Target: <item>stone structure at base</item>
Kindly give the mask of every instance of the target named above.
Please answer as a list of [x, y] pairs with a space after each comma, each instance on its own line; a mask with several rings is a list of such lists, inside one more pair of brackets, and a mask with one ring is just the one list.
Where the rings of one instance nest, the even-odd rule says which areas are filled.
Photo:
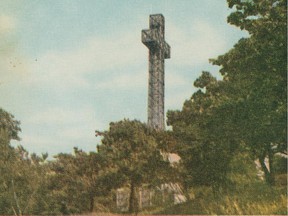
[[[142, 187], [138, 189], [137, 197], [139, 209], [140, 210], [153, 206], [161, 205], [166, 204], [177, 204], [185, 202], [187, 200], [178, 184], [170, 183], [168, 184], [163, 184], [153, 189], [143, 186]], [[130, 191], [128, 187], [126, 188], [122, 188], [117, 190], [116, 197], [116, 201], [118, 211], [127, 212], [129, 208], [129, 199]]]
[[116, 201], [117, 209], [123, 212], [127, 212], [129, 208], [129, 194], [130, 196], [129, 188], [119, 188], [121, 189], [117, 189], [116, 194]]

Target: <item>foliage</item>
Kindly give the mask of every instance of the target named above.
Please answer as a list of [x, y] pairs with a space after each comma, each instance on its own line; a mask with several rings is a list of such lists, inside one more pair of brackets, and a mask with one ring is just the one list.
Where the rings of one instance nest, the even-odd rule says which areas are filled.
[[288, 163], [287, 162], [287, 157], [285, 157], [281, 155], [275, 155], [274, 163], [273, 165], [275, 168], [275, 173], [278, 174], [287, 174], [287, 169], [288, 171], [287, 167]]
[[20, 140], [19, 135], [18, 137], [18, 132], [22, 131], [21, 130], [20, 125], [20, 121], [16, 120], [15, 120], [13, 115], [7, 112], [1, 108], [0, 109], [0, 128], [1, 130], [5, 130], [8, 134], [8, 138], [9, 140], [11, 139]]
[[154, 132], [144, 124], [136, 120], [132, 121], [126, 120], [110, 123], [109, 131], [102, 132], [101, 135], [103, 136], [102, 143], [98, 148], [98, 152], [108, 160], [109, 169], [116, 174], [118, 181], [114, 183], [116, 188], [120, 186], [124, 186], [128, 184], [130, 188], [129, 212], [138, 212], [136, 192], [137, 188], [144, 184], [154, 185], [158, 185], [164, 181], [165, 181], [165, 171], [170, 169], [169, 162], [164, 160], [160, 150], [158, 147], [156, 140], [153, 135]]
[[109, 184], [105, 184], [107, 179], [104, 179], [103, 176], [105, 161], [100, 154], [91, 152], [89, 154], [77, 148], [74, 148], [74, 155], [70, 154], [58, 154], [55, 158], [58, 160], [51, 162], [51, 174], [49, 182], [49, 192], [53, 198], [53, 203], [54, 209], [58, 209], [58, 213], [65, 214], [88, 212], [93, 212], [94, 208], [95, 199], [107, 195]]
[[170, 111], [167, 113], [168, 119], [168, 124], [172, 125], [174, 134], [178, 141], [179, 147], [178, 152], [182, 159], [186, 172], [184, 174], [187, 188], [193, 185], [209, 185], [213, 187], [215, 191], [226, 184], [226, 177], [229, 171], [229, 163], [233, 157], [233, 153], [238, 147], [235, 136], [226, 136], [227, 133], [234, 133], [233, 128], [230, 127], [230, 123], [235, 119], [223, 108], [219, 109], [218, 107], [220, 102], [225, 101], [225, 95], [223, 95], [225, 86], [223, 81], [218, 81], [207, 72], [203, 72], [201, 76], [195, 81], [194, 85], [202, 89], [192, 95], [191, 99], [186, 101], [183, 106], [182, 111]]
[[[215, 64], [221, 66], [220, 72], [227, 84], [227, 90], [226, 94], [231, 105], [230, 111], [238, 116], [238, 120], [233, 123], [235, 130], [239, 131], [238, 136], [260, 161], [268, 183], [273, 184], [274, 180], [273, 174], [274, 170], [273, 165], [273, 157], [276, 152], [287, 153], [287, 82], [287, 18], [287, 0], [260, 0], [248, 1], [228, 0], [229, 8], [236, 7], [236, 11], [231, 14], [228, 18], [228, 22], [248, 31], [251, 37], [239, 41], [232, 50], [212, 61]], [[269, 163], [270, 169], [269, 171], [264, 162], [265, 157], [269, 157]]]
[[22, 146], [15, 148], [8, 143], [12, 133], [8, 133], [4, 130], [0, 130], [0, 170], [1, 174], [0, 183], [0, 214], [15, 214], [15, 215], [39, 213], [40, 204], [42, 200], [41, 195], [41, 186], [45, 178], [46, 168], [44, 164], [43, 164], [47, 157], [46, 153], [40, 157], [34, 154], [30, 155]]
[[[212, 63], [221, 67], [220, 72], [223, 77], [223, 81], [218, 81], [207, 72], [203, 72], [201, 76], [194, 82], [195, 86], [202, 89], [192, 95], [191, 99], [185, 102], [181, 111], [168, 111], [168, 124], [173, 125], [173, 131], [181, 146], [178, 151], [182, 158], [186, 169], [186, 174], [189, 180], [186, 184], [206, 184], [218, 187], [220, 183], [224, 183], [230, 169], [229, 165], [235, 151], [242, 151], [248, 149], [254, 157], [259, 159], [265, 174], [266, 181], [273, 186], [274, 180], [274, 172], [273, 161], [275, 152], [281, 152], [287, 154], [287, 58], [287, 38], [286, 34], [287, 18], [286, 0], [258, 0], [250, 1], [228, 0], [229, 7], [236, 9], [228, 18], [228, 22], [248, 31], [250, 38], [241, 39], [230, 51], [216, 59], [211, 59]], [[269, 158], [269, 170], [264, 161], [265, 157]]]

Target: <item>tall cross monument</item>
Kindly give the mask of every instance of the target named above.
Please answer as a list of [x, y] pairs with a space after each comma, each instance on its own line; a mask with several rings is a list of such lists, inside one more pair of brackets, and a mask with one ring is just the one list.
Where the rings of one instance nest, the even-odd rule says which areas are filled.
[[158, 130], [165, 130], [164, 101], [164, 59], [170, 58], [170, 46], [165, 41], [165, 25], [164, 16], [161, 14], [156, 14], [154, 15], [150, 15], [149, 24], [149, 29], [145, 30], [142, 30], [142, 43], [148, 47], [149, 51], [149, 78], [148, 101], [148, 126], [154, 128]]

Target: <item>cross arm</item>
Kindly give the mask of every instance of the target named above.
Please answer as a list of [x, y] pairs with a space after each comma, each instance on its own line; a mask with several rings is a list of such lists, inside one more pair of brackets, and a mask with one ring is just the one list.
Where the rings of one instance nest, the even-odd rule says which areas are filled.
[[169, 59], [170, 57], [170, 45], [168, 43], [164, 42], [164, 57], [165, 59]]
[[167, 43], [161, 38], [157, 29], [149, 29], [147, 30], [142, 30], [142, 43], [148, 47], [148, 49], [152, 50], [155, 49], [160, 49], [164, 51], [164, 57], [165, 59], [170, 58], [170, 47], [168, 43]]
[[146, 45], [149, 49], [152, 49], [154, 47], [156, 48], [160, 42], [157, 32], [157, 29], [151, 29], [153, 30], [148, 29], [150, 30], [142, 30], [142, 43]]

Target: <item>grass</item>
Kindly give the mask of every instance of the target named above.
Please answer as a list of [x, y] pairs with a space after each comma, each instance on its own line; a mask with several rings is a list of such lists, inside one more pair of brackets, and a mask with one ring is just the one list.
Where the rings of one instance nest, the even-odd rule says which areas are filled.
[[148, 211], [142, 213], [146, 214], [159, 214], [163, 215], [172, 214], [183, 215], [187, 214], [194, 215], [287, 215], [287, 174], [283, 174], [276, 176], [276, 186], [268, 186], [265, 182], [260, 180], [256, 175], [257, 172], [253, 163], [247, 164], [247, 159], [242, 157], [235, 158], [233, 170], [236, 171], [228, 177], [232, 183], [226, 187], [223, 191], [213, 195], [212, 189], [209, 187], [195, 187], [189, 191], [190, 199], [188, 202], [182, 204], [155, 209], [154, 211]]
[[206, 188], [198, 188], [198, 192], [203, 191], [200, 195], [194, 192], [193, 195], [196, 197], [185, 203], [170, 207], [154, 212], [149, 213], [156, 214], [178, 214], [217, 215], [269, 215], [273, 214], [282, 215], [287, 215], [287, 204], [286, 187], [270, 188], [263, 183], [258, 185], [252, 185], [242, 190], [227, 193], [223, 193], [213, 196], [212, 191]]

